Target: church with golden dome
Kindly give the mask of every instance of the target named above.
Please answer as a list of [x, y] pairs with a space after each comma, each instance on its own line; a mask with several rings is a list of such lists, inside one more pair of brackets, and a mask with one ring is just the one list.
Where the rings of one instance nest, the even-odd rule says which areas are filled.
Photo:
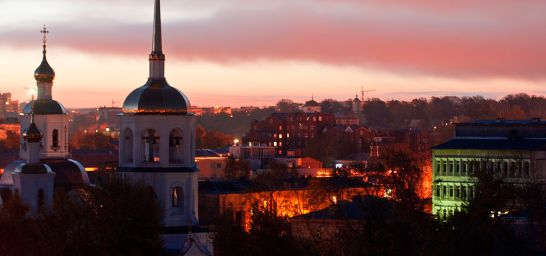
[[[165, 77], [165, 55], [162, 48], [161, 17], [160, 0], [155, 0], [153, 30], [152, 50], [149, 56], [149, 75], [145, 84], [133, 90], [125, 99], [120, 117], [119, 158], [119, 172], [125, 178], [135, 182], [142, 182], [154, 192], [162, 208], [164, 232], [162, 236], [165, 249], [181, 255], [212, 255], [212, 246], [209, 232], [199, 227], [198, 214], [198, 180], [199, 172], [195, 160], [195, 140], [196, 116], [190, 112], [190, 102], [182, 92], [169, 84]], [[34, 73], [38, 91], [37, 99], [28, 103], [20, 117], [21, 131], [20, 159], [8, 165], [0, 179], [0, 189], [19, 194], [26, 204], [30, 206], [31, 213], [43, 207], [48, 207], [52, 205], [54, 195], [58, 190], [68, 192], [82, 186], [93, 186], [90, 182], [84, 167], [78, 162], [69, 158], [68, 141], [68, 116], [64, 106], [53, 98], [53, 82], [55, 78], [55, 72], [47, 60], [46, 44], [48, 31], [44, 26], [43, 33], [43, 54], [41, 63]]]
[[55, 72], [47, 61], [46, 36], [48, 32], [45, 27], [41, 32], [44, 34], [43, 41], [42, 61], [34, 73], [38, 93], [37, 98], [26, 105], [22, 114], [19, 118], [20, 126], [20, 159], [13, 162], [6, 166], [4, 173], [0, 178], [0, 189], [9, 190], [13, 193], [18, 193], [29, 206], [31, 212], [35, 212], [42, 207], [47, 207], [52, 204], [54, 193], [58, 191], [68, 192], [76, 188], [91, 185], [87, 173], [81, 163], [69, 158], [68, 141], [68, 126], [69, 118], [63, 105], [57, 101], [53, 99], [53, 82], [55, 78]]

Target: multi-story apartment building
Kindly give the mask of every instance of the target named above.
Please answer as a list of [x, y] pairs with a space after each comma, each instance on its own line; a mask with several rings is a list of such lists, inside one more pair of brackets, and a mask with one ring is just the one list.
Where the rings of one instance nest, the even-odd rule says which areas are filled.
[[504, 182], [520, 186], [534, 182], [546, 181], [546, 121], [538, 119], [528, 120], [502, 120], [488, 120], [457, 124], [455, 128], [455, 138], [445, 143], [436, 146], [432, 148], [433, 186], [433, 214], [444, 217], [452, 214], [456, 211], [463, 210], [470, 200], [477, 193], [476, 189], [477, 179], [474, 174], [479, 170], [489, 170], [497, 177], [502, 178]]
[[254, 121], [251, 125], [250, 132], [244, 139], [245, 144], [252, 143], [252, 145], [264, 145], [276, 147], [276, 156], [293, 157], [297, 157], [302, 156], [304, 148], [310, 140], [318, 137], [326, 126], [335, 125], [335, 116], [331, 114], [326, 114], [317, 112], [311, 113], [274, 113], [263, 121]]
[[19, 108], [19, 102], [15, 100], [12, 100], [11, 95], [11, 93], [0, 93], [0, 119], [10, 118], [15, 118], [18, 116]]

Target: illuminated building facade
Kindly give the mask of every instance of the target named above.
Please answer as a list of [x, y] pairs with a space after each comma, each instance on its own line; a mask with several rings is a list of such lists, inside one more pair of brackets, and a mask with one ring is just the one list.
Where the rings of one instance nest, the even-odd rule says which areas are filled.
[[0, 119], [12, 118], [17, 116], [19, 112], [19, 102], [11, 99], [11, 93], [0, 93]]
[[546, 122], [538, 119], [533, 120], [503, 120], [479, 121], [457, 124], [455, 132], [455, 138], [445, 143], [433, 147], [432, 152], [433, 214], [443, 218], [463, 209], [476, 194], [476, 187], [477, 179], [474, 174], [479, 170], [489, 170], [497, 177], [502, 178], [504, 182], [522, 187], [531, 182], [546, 181]]
[[335, 116], [331, 114], [326, 114], [316, 112], [312, 113], [274, 113], [263, 121], [254, 121], [251, 125], [249, 134], [243, 139], [246, 144], [272, 146], [276, 148], [276, 156], [291, 157], [298, 157], [303, 155], [303, 151], [310, 140], [319, 137], [324, 127], [335, 124]]

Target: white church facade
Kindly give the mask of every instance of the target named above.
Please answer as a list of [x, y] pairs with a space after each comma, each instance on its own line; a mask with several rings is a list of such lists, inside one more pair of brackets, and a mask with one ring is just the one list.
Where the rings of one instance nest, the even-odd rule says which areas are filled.
[[[147, 82], [130, 93], [125, 100], [120, 118], [119, 159], [119, 171], [125, 178], [137, 182], [143, 182], [153, 190], [164, 211], [163, 223], [165, 230], [163, 237], [165, 248], [181, 255], [212, 255], [212, 241], [209, 233], [198, 227], [198, 180], [199, 172], [195, 160], [195, 139], [196, 117], [190, 111], [190, 102], [182, 92], [168, 84], [165, 78], [165, 57], [162, 46], [160, 0], [155, 0], [152, 51], [149, 56], [149, 76]], [[8, 165], [0, 179], [0, 190], [8, 190], [12, 193], [18, 193], [34, 212], [40, 208], [51, 205], [55, 191], [60, 190], [68, 191], [78, 187], [91, 185], [84, 167], [78, 162], [68, 158], [68, 116], [63, 105], [54, 100], [52, 90], [55, 73], [46, 59], [46, 29], [44, 28], [43, 60], [34, 75], [37, 82], [38, 97], [26, 106], [20, 118], [21, 130], [21, 141], [20, 159]]]

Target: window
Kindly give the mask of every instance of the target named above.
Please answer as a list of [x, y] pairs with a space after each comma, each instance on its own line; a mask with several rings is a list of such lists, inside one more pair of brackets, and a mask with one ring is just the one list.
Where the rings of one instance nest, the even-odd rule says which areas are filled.
[[466, 186], [462, 186], [461, 189], [461, 198], [464, 200], [468, 199], [467, 198], [467, 188]]
[[454, 187], [453, 186], [449, 186], [449, 197], [452, 198], [454, 197]]
[[147, 129], [149, 130], [144, 131], [142, 138], [142, 144], [143, 160], [144, 162], [157, 163], [160, 161], [159, 148], [160, 139], [159, 136], [156, 136], [156, 131], [152, 129]]
[[460, 186], [456, 186], [455, 189], [455, 197], [456, 199], [460, 199]]
[[475, 193], [474, 186], [470, 186], [469, 189], [469, 199], [473, 199], [475, 195], [474, 195]]
[[439, 197], [441, 196], [441, 188], [442, 187], [438, 186], [436, 188], [436, 196]]
[[443, 188], [442, 198], [446, 198], [447, 196], [447, 186], [444, 185]]
[[171, 198], [172, 208], [184, 208], [183, 202], [184, 204], [183, 197], [183, 191], [181, 187], [177, 186], [171, 189]]
[[182, 142], [183, 141], [182, 132], [180, 129], [175, 129], [170, 132], [169, 139], [169, 162], [172, 163], [178, 163], [182, 162], [183, 147]]
[[59, 149], [59, 136], [57, 128], [56, 130], [55, 128], [52, 132], [52, 149], [56, 150], [55, 151]]

